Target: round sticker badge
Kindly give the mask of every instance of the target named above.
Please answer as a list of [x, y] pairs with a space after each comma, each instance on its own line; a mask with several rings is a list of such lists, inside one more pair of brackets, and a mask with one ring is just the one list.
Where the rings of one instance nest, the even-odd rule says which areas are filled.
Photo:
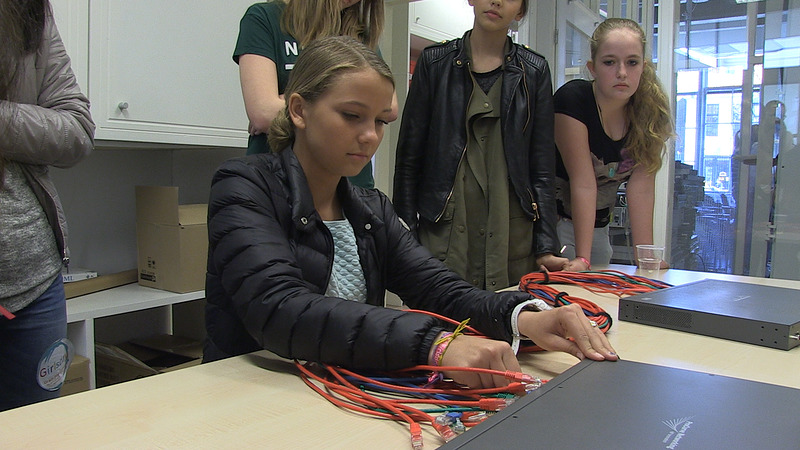
[[44, 353], [39, 363], [37, 374], [37, 379], [39, 386], [48, 391], [57, 391], [65, 381], [68, 368], [73, 359], [74, 353], [73, 344], [68, 339], [64, 338], [53, 343]]

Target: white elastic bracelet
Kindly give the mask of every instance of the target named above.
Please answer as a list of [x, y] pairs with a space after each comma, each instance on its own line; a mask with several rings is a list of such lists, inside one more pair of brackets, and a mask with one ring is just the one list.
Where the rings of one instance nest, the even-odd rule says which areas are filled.
[[520, 342], [523, 337], [519, 331], [518, 322], [519, 315], [523, 310], [544, 311], [552, 309], [544, 300], [534, 298], [519, 304], [512, 310], [511, 321], [512, 335], [513, 337], [511, 345], [513, 352], [517, 355], [519, 348]]

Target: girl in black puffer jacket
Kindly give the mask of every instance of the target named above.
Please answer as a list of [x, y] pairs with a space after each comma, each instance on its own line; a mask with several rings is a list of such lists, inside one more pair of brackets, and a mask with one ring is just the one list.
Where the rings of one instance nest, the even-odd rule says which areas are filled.
[[[376, 54], [351, 38], [331, 37], [313, 43], [300, 55], [286, 90], [286, 108], [272, 123], [269, 146], [282, 149], [279, 153], [255, 155], [226, 162], [214, 175], [209, 206], [209, 255], [206, 294], [208, 302], [206, 316], [208, 336], [204, 359], [208, 361], [266, 348], [284, 357], [324, 362], [359, 369], [392, 370], [431, 362], [519, 371], [519, 365], [508, 343], [515, 339], [511, 324], [519, 325], [520, 334], [545, 347], [599, 359], [616, 359], [605, 335], [593, 328], [578, 307], [537, 312], [541, 305], [522, 292], [493, 293], [472, 288], [421, 247], [398, 218], [385, 194], [353, 186], [344, 178], [357, 173], [375, 153], [389, 119], [394, 85], [389, 68]], [[427, 316], [382, 307], [386, 289], [396, 292], [410, 307], [429, 310], [460, 320], [471, 318], [471, 324], [496, 340], [462, 336], [450, 341], [444, 356], [433, 361], [436, 340], [445, 330], [439, 321]], [[453, 372], [454, 379], [474, 387], [508, 384], [505, 379]], [[583, 336], [572, 343], [568, 336]]]

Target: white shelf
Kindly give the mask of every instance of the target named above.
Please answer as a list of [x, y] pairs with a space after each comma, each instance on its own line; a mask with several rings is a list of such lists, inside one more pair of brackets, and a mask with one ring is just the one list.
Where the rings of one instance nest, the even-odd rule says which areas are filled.
[[71, 323], [91, 319], [180, 303], [204, 298], [205, 294], [204, 290], [180, 294], [141, 286], [135, 283], [125, 285], [98, 292], [77, 297], [67, 300], [67, 322]]
[[[121, 286], [73, 298], [67, 300], [67, 310], [68, 336], [75, 346], [76, 353], [89, 358], [89, 382], [91, 390], [96, 387], [95, 378], [95, 319], [161, 307], [167, 307], [177, 304], [205, 298], [205, 290], [180, 294], [141, 286], [136, 283]], [[171, 323], [171, 311], [167, 311], [165, 318]]]

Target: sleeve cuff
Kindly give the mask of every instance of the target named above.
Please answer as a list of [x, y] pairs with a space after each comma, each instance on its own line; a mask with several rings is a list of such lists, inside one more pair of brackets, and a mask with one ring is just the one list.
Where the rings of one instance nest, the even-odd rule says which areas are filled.
[[533, 299], [523, 302], [515, 306], [512, 312], [511, 317], [512, 341], [511, 346], [514, 353], [517, 354], [520, 346], [520, 342], [523, 338], [519, 331], [518, 322], [519, 314], [523, 311], [544, 311], [552, 309], [544, 300], [533, 298]]

